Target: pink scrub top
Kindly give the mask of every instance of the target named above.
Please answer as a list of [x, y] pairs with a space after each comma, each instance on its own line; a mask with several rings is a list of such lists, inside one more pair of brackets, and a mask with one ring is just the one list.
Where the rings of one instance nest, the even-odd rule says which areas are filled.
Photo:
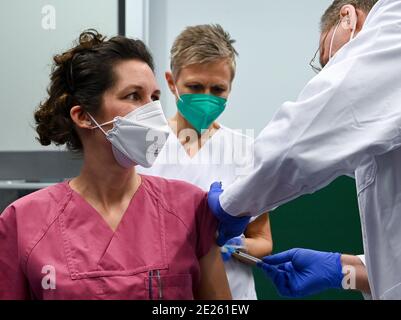
[[217, 222], [208, 209], [206, 193], [188, 183], [155, 177], [142, 176], [142, 183], [114, 233], [98, 212], [65, 182], [36, 192], [18, 200], [7, 208], [0, 217], [0, 299], [192, 299], [200, 281], [200, 270], [199, 259], [206, 255], [215, 242]]

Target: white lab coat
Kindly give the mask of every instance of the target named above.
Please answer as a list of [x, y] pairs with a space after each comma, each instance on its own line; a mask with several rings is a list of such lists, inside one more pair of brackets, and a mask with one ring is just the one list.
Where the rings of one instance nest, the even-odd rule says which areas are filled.
[[312, 193], [326, 186], [340, 175], [355, 175], [357, 187], [366, 262], [373, 299], [401, 299], [401, 148], [401, 62], [401, 0], [380, 0], [370, 12], [361, 33], [337, 53], [323, 71], [309, 82], [296, 102], [286, 102], [255, 141], [255, 166], [251, 174], [227, 187], [221, 198], [222, 207], [229, 213], [236, 216], [246, 213], [256, 215], [303, 195]]
[[[189, 157], [184, 148], [172, 130], [165, 146], [160, 153], [153, 166], [150, 168], [137, 167], [138, 173], [166, 178], [186, 181], [195, 185], [207, 192], [213, 182], [220, 181], [226, 184], [231, 184], [237, 177], [247, 174], [252, 161], [247, 155], [252, 152], [253, 143], [253, 139], [224, 126], [222, 126], [204, 145], [193, 158]], [[256, 300], [257, 298], [252, 269], [250, 266], [244, 264], [233, 258], [224, 263], [232, 296], [234, 300]]]

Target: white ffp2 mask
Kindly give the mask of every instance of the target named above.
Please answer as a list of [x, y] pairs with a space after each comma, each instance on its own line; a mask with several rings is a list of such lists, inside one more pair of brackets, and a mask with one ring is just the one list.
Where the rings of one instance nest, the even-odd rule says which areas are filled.
[[[89, 114], [96, 126], [91, 129], [100, 128], [106, 137], [111, 143], [114, 156], [117, 162], [124, 168], [129, 168], [138, 165], [148, 168], [152, 166], [157, 157], [164, 145], [169, 135], [170, 131], [169, 127], [161, 106], [160, 101], [154, 101], [139, 108], [122, 117], [117, 117], [113, 120], [99, 125], [93, 117]], [[113, 123], [113, 128], [107, 132], [101, 127]]]

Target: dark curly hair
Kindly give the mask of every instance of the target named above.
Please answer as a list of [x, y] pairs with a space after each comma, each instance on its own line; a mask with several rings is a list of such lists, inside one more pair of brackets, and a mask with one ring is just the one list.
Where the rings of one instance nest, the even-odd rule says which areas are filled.
[[81, 33], [75, 47], [61, 54], [55, 56], [51, 74], [51, 81], [48, 91], [48, 98], [40, 104], [34, 115], [39, 142], [45, 146], [49, 145], [53, 142], [57, 145], [66, 145], [70, 151], [81, 152], [83, 147], [70, 115], [70, 111], [73, 106], [79, 105], [86, 111], [95, 114], [101, 107], [103, 94], [115, 84], [116, 79], [112, 68], [119, 62], [134, 59], [145, 62], [154, 72], [153, 58], [145, 45], [142, 41], [130, 39], [122, 36], [117, 36], [107, 40], [93, 28]]

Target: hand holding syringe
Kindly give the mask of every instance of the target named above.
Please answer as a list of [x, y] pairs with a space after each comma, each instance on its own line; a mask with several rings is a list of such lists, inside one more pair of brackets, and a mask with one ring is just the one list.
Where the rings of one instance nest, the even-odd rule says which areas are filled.
[[229, 256], [231, 255], [237, 258], [242, 262], [252, 265], [255, 265], [262, 262], [263, 261], [259, 259], [243, 252], [244, 251], [241, 251], [246, 249], [244, 245], [227, 244], [221, 248], [222, 254], [223, 254], [223, 260], [227, 260], [224, 257], [225, 255]]

